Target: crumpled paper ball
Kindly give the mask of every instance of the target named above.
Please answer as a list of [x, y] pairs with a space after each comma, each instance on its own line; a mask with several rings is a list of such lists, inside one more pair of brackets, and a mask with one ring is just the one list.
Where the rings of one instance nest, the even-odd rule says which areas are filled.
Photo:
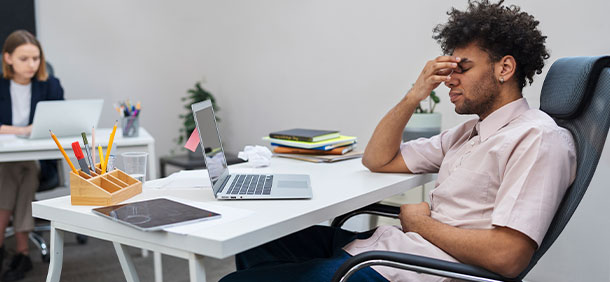
[[271, 161], [272, 153], [267, 147], [256, 145], [254, 146], [248, 145], [244, 147], [244, 150], [238, 153], [238, 158], [247, 161], [253, 167], [264, 167], [269, 166]]

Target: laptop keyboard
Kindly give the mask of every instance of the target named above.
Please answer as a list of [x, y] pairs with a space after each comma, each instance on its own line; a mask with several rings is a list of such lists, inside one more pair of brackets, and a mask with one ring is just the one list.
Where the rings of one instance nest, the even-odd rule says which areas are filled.
[[273, 175], [236, 175], [233, 180], [226, 194], [239, 195], [269, 195], [271, 191], [271, 187], [273, 182]]

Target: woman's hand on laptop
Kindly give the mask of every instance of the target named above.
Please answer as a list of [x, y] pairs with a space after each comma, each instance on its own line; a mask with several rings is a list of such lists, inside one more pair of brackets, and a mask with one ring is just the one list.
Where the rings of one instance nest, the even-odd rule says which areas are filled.
[[20, 127], [18, 127], [20, 133], [17, 134], [20, 135], [26, 136], [31, 134], [32, 129], [32, 125], [28, 125], [30, 126]]

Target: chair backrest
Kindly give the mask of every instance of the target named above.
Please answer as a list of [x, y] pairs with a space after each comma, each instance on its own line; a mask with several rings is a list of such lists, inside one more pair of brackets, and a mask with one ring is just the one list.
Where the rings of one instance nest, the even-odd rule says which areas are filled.
[[574, 137], [577, 155], [577, 166], [576, 177], [573, 183], [567, 191], [539, 248], [535, 253], [528, 267], [519, 276], [520, 280], [530, 271], [542, 256], [550, 247], [561, 233], [570, 219], [585, 193], [597, 167], [608, 132], [610, 124], [610, 56], [601, 56], [599, 57], [573, 57], [559, 59], [552, 65], [545, 79], [541, 94], [540, 109], [548, 114], [561, 126], [569, 130]]

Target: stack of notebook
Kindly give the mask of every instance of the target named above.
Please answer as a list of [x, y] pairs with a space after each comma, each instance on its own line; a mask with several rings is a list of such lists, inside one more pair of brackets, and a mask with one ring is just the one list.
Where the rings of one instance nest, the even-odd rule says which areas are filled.
[[278, 156], [298, 159], [315, 162], [332, 162], [347, 159], [361, 157], [363, 153], [353, 151], [356, 145], [357, 139], [356, 137], [340, 135], [339, 131], [329, 130], [323, 130], [301, 129], [295, 129], [285, 130], [270, 133], [268, 137], [264, 137], [263, 139], [271, 142], [271, 146], [275, 146], [274, 153]]

